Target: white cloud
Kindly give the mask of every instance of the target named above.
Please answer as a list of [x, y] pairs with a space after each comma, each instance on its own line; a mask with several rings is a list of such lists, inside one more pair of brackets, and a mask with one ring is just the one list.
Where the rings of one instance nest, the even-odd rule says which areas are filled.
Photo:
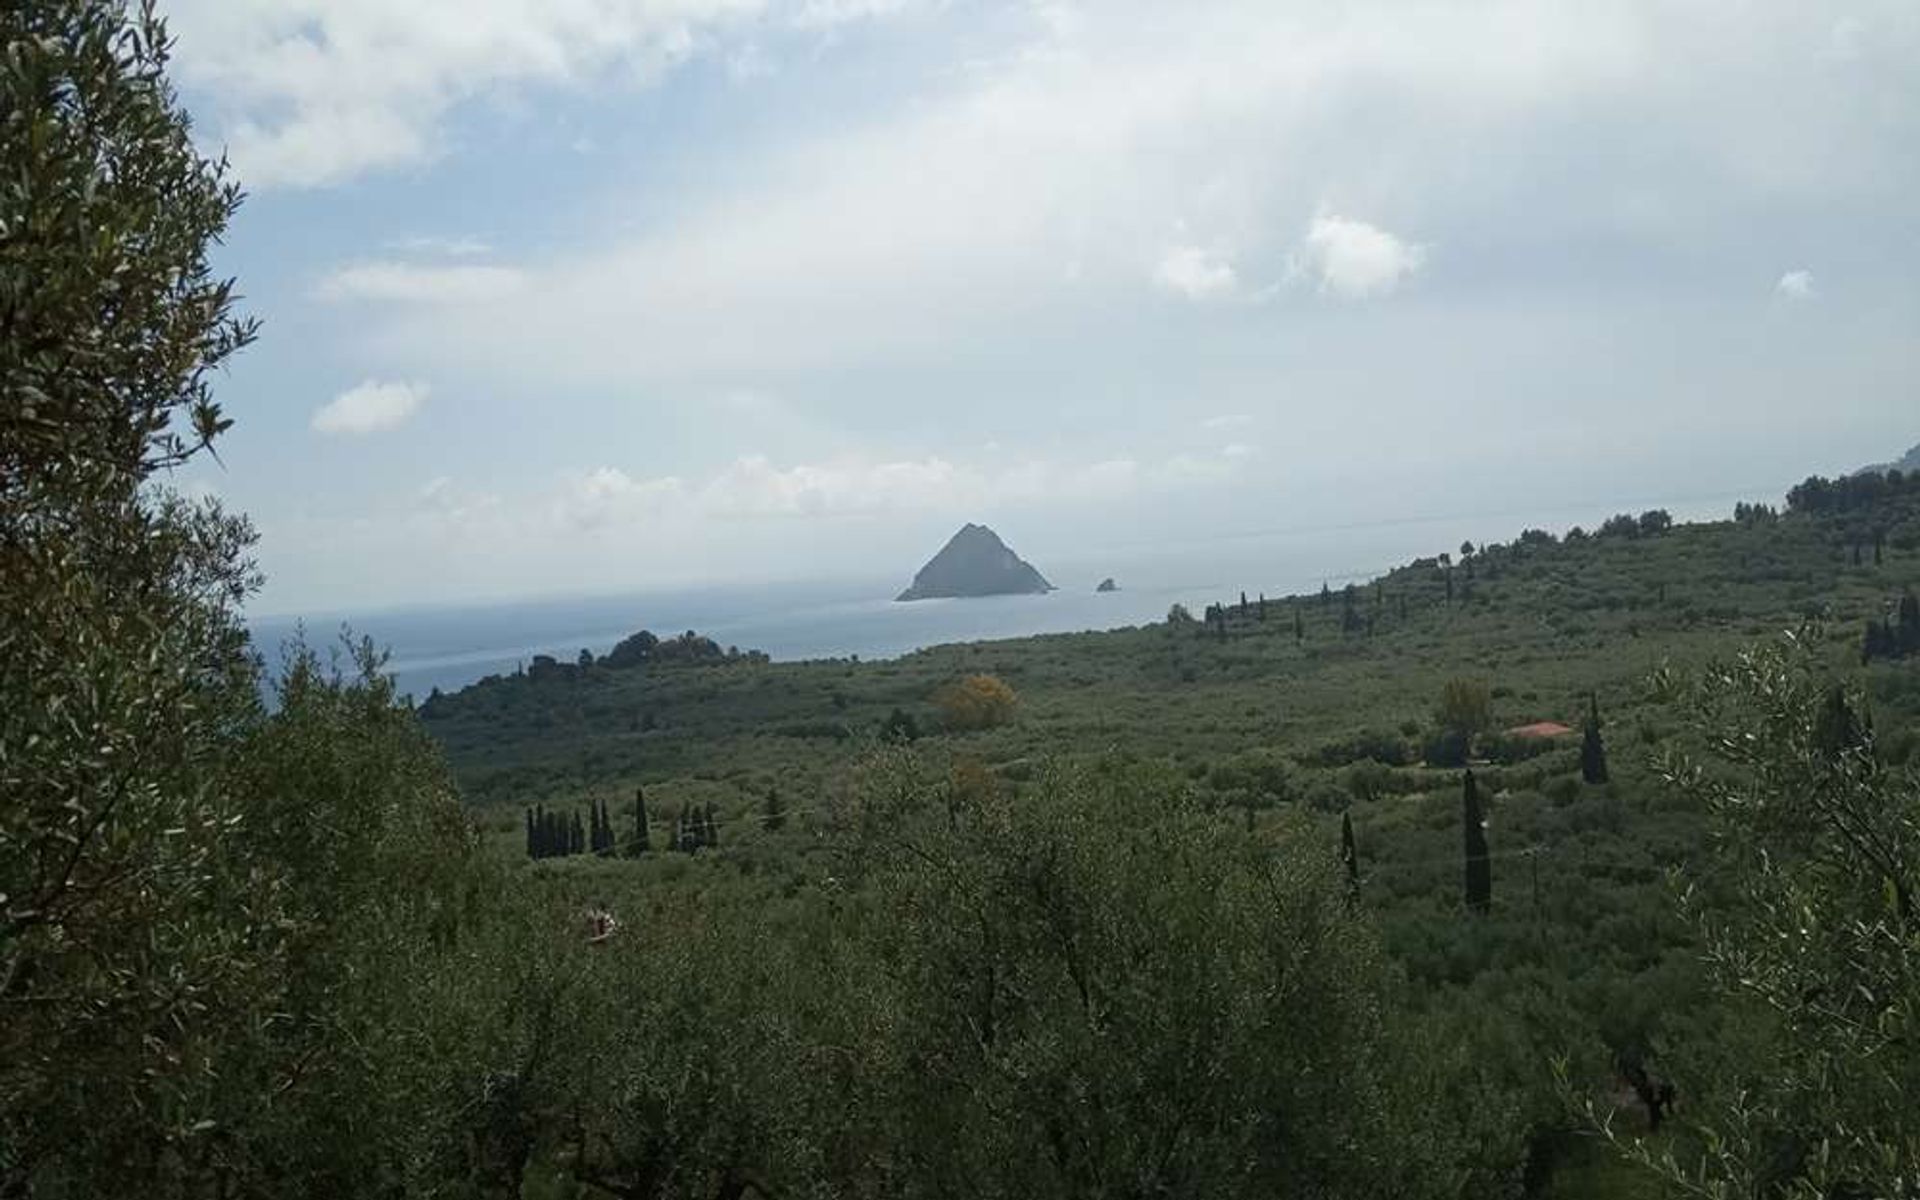
[[167, 16], [179, 41], [178, 70], [189, 85], [214, 97], [211, 131], [229, 150], [241, 178], [251, 188], [328, 186], [371, 171], [428, 161], [445, 151], [442, 126], [451, 110], [470, 100], [514, 89], [579, 87], [605, 79], [646, 80], [737, 35], [756, 36], [769, 29], [821, 34], [841, 24], [881, 17], [904, 5], [886, 0], [392, 0], [170, 0]]
[[1243, 413], [1233, 413], [1216, 415], [1205, 419], [1201, 423], [1203, 428], [1217, 431], [1244, 427], [1253, 423], [1253, 417]]
[[[1752, 121], [1804, 82], [1808, 30], [1823, 36], [1828, 23], [1777, 7], [1732, 25], [1707, 13], [1684, 19], [1655, 0], [1557, 6], [1504, 0], [1469, 7], [1211, 4], [1204, 22], [1142, 25], [1137, 7], [1115, 0], [930, 80], [860, 120], [772, 139], [635, 216], [624, 197], [607, 201], [622, 217], [567, 239], [573, 250], [526, 266], [523, 287], [502, 301], [405, 316], [371, 332], [371, 349], [384, 358], [478, 366], [538, 387], [737, 377], [869, 365], [921, 367], [1094, 320], [1138, 319], [1126, 301], [1140, 282], [1213, 302], [1288, 302], [1279, 264], [1330, 298], [1387, 297], [1420, 275], [1435, 246], [1512, 248], [1477, 287], [1564, 300], [1567, 263], [1632, 242], [1648, 262], [1738, 251], [1721, 218], [1702, 231], [1703, 197], [1734, 196], [1763, 212], [1781, 195], [1824, 195], [1899, 182], [1894, 129], [1868, 139], [1858, 112], [1827, 96], [1803, 98], [1791, 123]], [[1642, 184], [1534, 165], [1559, 162], [1581, 138], [1634, 147]], [[1876, 110], [1920, 133], [1893, 84]], [[1711, 104], [1699, 100], [1700, 61], [1716, 64]]]
[[623, 522], [636, 522], [657, 517], [680, 503], [684, 497], [684, 486], [679, 478], [671, 476], [654, 479], [636, 479], [618, 468], [603, 466], [568, 479], [551, 507], [560, 525], [581, 529], [591, 529]]
[[1794, 269], [1784, 273], [1777, 282], [1774, 289], [1775, 295], [1788, 301], [1807, 301], [1817, 298], [1812, 272], [1805, 269]]
[[1304, 256], [1308, 269], [1318, 278], [1320, 289], [1345, 299], [1359, 299], [1390, 294], [1423, 265], [1426, 250], [1364, 221], [1328, 214], [1314, 217], [1304, 240]]
[[431, 254], [457, 258], [479, 256], [491, 253], [492, 249], [490, 244], [480, 239], [467, 236], [422, 235], [394, 240], [391, 244], [392, 248], [411, 254]]
[[1162, 257], [1154, 272], [1155, 281], [1162, 287], [1196, 301], [1216, 298], [1233, 293], [1238, 283], [1234, 267], [1222, 258], [1196, 246], [1179, 246], [1171, 249]]
[[425, 266], [401, 262], [369, 262], [342, 267], [322, 279], [315, 293], [325, 300], [367, 300], [409, 303], [440, 304], [470, 303], [502, 299], [518, 292], [524, 283], [524, 275], [518, 269], [495, 266]]
[[962, 517], [1025, 504], [1106, 502], [1137, 496], [1145, 488], [1176, 488], [1230, 480], [1237, 462], [1252, 452], [1247, 446], [1227, 446], [1215, 456], [1177, 455], [1145, 468], [1131, 457], [1076, 463], [1029, 458], [1005, 464], [968, 463], [937, 455], [894, 459], [845, 458], [828, 462], [780, 464], [762, 454], [741, 455], [701, 481], [671, 475], [640, 479], [617, 467], [603, 466], [567, 477], [547, 507], [563, 527], [589, 529], [665, 521], [677, 523], [779, 518], [874, 517], [935, 513]]
[[369, 380], [339, 395], [315, 411], [311, 421], [311, 428], [324, 434], [362, 435], [394, 428], [408, 420], [418, 410], [430, 389], [423, 383], [381, 382]]

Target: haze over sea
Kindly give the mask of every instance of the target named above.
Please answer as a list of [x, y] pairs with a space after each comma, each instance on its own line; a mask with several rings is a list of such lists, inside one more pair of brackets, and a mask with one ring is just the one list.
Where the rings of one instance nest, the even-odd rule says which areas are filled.
[[[1021, 545], [1008, 522], [1000, 532], [1059, 589], [1050, 594], [899, 603], [892, 600], [920, 564], [906, 564], [887, 577], [758, 583], [587, 596], [559, 596], [459, 606], [425, 606], [365, 612], [262, 616], [250, 621], [256, 642], [270, 655], [298, 630], [323, 651], [345, 626], [390, 651], [387, 667], [401, 692], [422, 700], [434, 687], [451, 692], [491, 674], [510, 673], [539, 653], [570, 661], [584, 648], [598, 655], [642, 627], [664, 636], [694, 629], [726, 646], [763, 651], [778, 660], [894, 657], [936, 644], [1118, 628], [1161, 620], [1175, 602], [1197, 613], [1214, 601], [1303, 593], [1364, 580], [1416, 557], [1455, 552], [1463, 539], [1507, 541], [1532, 524], [1560, 533], [1576, 523], [1591, 529], [1610, 513], [1665, 506], [1678, 521], [1724, 518], [1735, 499], [1775, 501], [1782, 488], [1761, 488], [1711, 497], [1645, 498], [1516, 513], [1488, 513], [1193, 537], [1179, 542], [1038, 550]], [[1121, 590], [1096, 594], [1099, 581], [1111, 575]]]

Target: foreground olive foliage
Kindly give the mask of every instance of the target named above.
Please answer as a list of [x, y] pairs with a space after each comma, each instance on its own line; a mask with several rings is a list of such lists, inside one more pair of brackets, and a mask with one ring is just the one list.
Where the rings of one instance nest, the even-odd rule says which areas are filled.
[[491, 1185], [509, 1192], [546, 1170], [621, 1195], [1103, 1196], [1164, 1194], [1345, 1196], [1454, 1194], [1463, 1156], [1422, 1077], [1389, 969], [1366, 922], [1349, 910], [1333, 856], [1245, 838], [1176, 780], [1147, 774], [1064, 771], [1017, 797], [900, 752], [877, 755], [835, 817], [831, 882], [803, 898], [756, 895], [711, 875], [661, 887], [612, 862], [533, 868], [535, 893], [589, 891], [626, 920], [614, 939], [590, 946], [573, 925], [537, 948], [516, 1060], [499, 1075]]
[[1638, 1151], [1681, 1189], [1707, 1196], [1913, 1196], [1920, 1190], [1920, 927], [1914, 905], [1920, 890], [1920, 772], [1886, 762], [1865, 698], [1832, 680], [1804, 637], [1790, 636], [1693, 675], [1666, 675], [1658, 683], [1692, 718], [1696, 750], [1672, 755], [1663, 768], [1674, 787], [1707, 800], [1718, 867], [1735, 878], [1738, 903], [1715, 908], [1689, 897], [1717, 983], [1765, 1031], [1710, 1104], [1692, 1116], [1693, 1153]]
[[154, 21], [109, 3], [9, 5], [0, 16], [4, 175], [0, 189], [0, 747], [0, 1194], [64, 1195], [300, 1192], [329, 1177], [365, 1192], [364, 1158], [411, 1131], [409, 1082], [378, 1056], [381, 1042], [413, 1033], [390, 1018], [459, 936], [451, 920], [470, 839], [432, 747], [370, 670], [343, 681], [304, 656], [290, 669], [277, 714], [264, 713], [237, 606], [254, 584], [243, 521], [166, 496], [155, 474], [204, 450], [227, 427], [206, 380], [254, 331], [230, 311], [231, 286], [209, 274], [206, 254], [240, 197], [193, 149], [164, 79], [165, 36]]

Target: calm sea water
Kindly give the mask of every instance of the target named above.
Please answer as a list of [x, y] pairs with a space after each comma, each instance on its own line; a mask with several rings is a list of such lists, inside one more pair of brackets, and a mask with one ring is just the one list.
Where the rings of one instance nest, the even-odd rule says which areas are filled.
[[[1462, 539], [1494, 530], [1509, 538], [1521, 527], [1518, 516], [1478, 515], [1263, 532], [1162, 545], [1108, 546], [1082, 554], [1033, 555], [1036, 564], [1059, 589], [1051, 594], [895, 603], [892, 598], [912, 574], [880, 579], [751, 585], [488, 604], [266, 618], [251, 622], [256, 640], [270, 654], [301, 627], [311, 645], [330, 644], [344, 625], [391, 651], [389, 669], [401, 691], [422, 699], [432, 688], [453, 691], [490, 674], [510, 672], [537, 653], [570, 660], [584, 647], [599, 655], [641, 627], [665, 635], [693, 629], [726, 645], [764, 651], [777, 660], [893, 657], [932, 645], [1039, 634], [1120, 628], [1163, 619], [1172, 603], [1182, 603], [1197, 614], [1210, 602], [1235, 600], [1241, 590], [1277, 596], [1370, 577], [1415, 557], [1456, 548]], [[1559, 529], [1574, 523], [1593, 524], [1609, 512], [1658, 503], [1637, 501], [1526, 515], [1528, 521]], [[1732, 499], [1715, 497], [1665, 502], [1678, 520], [1725, 513]], [[1096, 594], [1099, 579], [1115, 576], [1122, 591]]]

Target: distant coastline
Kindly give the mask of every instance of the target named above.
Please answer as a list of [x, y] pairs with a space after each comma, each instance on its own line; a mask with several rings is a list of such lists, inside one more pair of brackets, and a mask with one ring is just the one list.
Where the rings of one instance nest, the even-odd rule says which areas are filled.
[[[1193, 608], [1241, 590], [1279, 595], [1366, 579], [1394, 565], [1458, 544], [1463, 537], [1506, 536], [1533, 518], [1498, 514], [1439, 517], [1203, 538], [1182, 543], [1100, 548], [1079, 558], [1048, 556], [1058, 591], [1045, 595], [892, 603], [898, 580], [880, 576], [453, 604], [374, 608], [355, 615], [327, 609], [302, 617], [278, 613], [248, 619], [258, 646], [272, 660], [282, 641], [304, 625], [307, 641], [323, 649], [334, 644], [343, 624], [392, 651], [389, 669], [401, 691], [423, 698], [432, 687], [454, 690], [542, 654], [571, 657], [584, 647], [597, 655], [640, 627], [671, 634], [694, 628], [724, 643], [765, 651], [777, 660], [892, 658], [941, 644], [1114, 628], [1161, 620], [1174, 602]], [[1724, 519], [1737, 499], [1765, 499], [1778, 493], [1759, 488], [1723, 496], [1594, 503], [1532, 514], [1556, 526], [1596, 523], [1611, 511], [1665, 504], [1679, 520]], [[1095, 586], [1109, 575], [1125, 582], [1119, 591], [1098, 594]]]

